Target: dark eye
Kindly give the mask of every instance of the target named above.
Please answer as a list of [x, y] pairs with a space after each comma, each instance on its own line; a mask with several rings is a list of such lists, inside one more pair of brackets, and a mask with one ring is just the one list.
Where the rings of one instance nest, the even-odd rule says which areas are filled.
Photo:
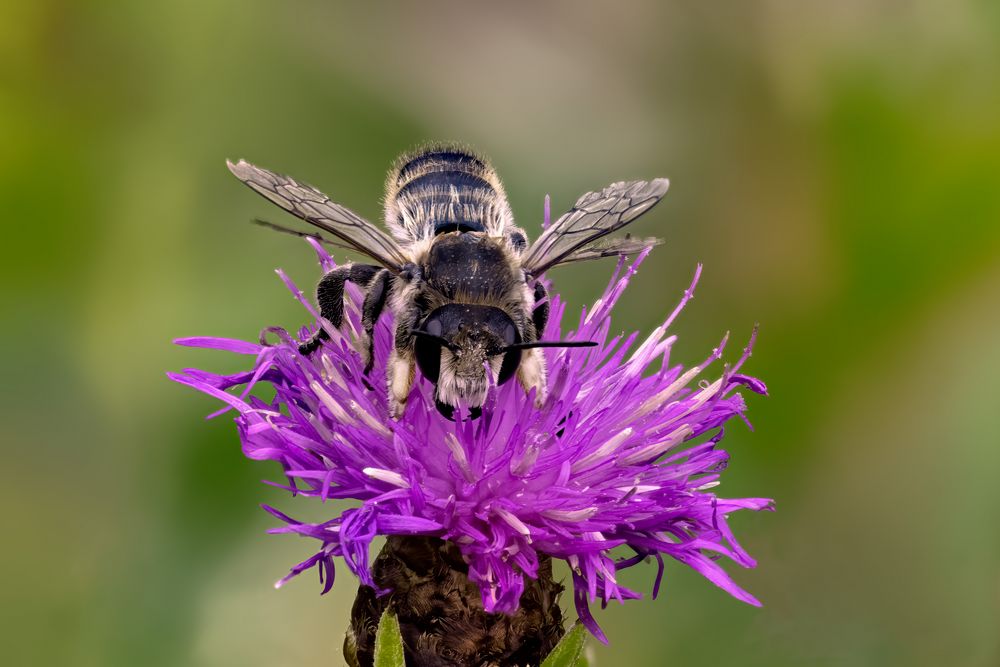
[[[507, 350], [504, 355], [497, 381], [498, 384], [502, 384], [509, 380], [515, 373], [519, 365], [521, 357], [521, 349]], [[520, 338], [515, 327], [512, 323], [508, 323], [504, 330], [504, 342], [505, 346], [509, 346], [519, 342]]]
[[504, 334], [504, 342], [505, 346], [512, 345], [518, 341], [517, 331], [513, 324], [509, 324], [505, 327]]
[[442, 345], [435, 340], [423, 337], [417, 337], [415, 344], [415, 353], [417, 364], [422, 374], [432, 382], [437, 383], [439, 376]]
[[521, 349], [512, 349], [505, 352], [498, 376], [497, 383], [502, 384], [509, 380], [515, 373], [519, 365], [521, 357]]

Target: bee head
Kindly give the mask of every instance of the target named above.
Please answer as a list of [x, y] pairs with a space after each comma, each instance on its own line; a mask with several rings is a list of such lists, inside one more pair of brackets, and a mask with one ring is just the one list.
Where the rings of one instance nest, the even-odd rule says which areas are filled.
[[503, 384], [515, 374], [521, 358], [521, 349], [510, 347], [521, 343], [521, 335], [510, 316], [498, 307], [455, 303], [442, 306], [431, 312], [413, 333], [415, 337], [415, 357], [421, 372], [436, 385], [435, 398], [438, 410], [447, 418], [451, 418], [460, 400], [468, 404], [473, 418], [478, 417], [489, 386], [486, 370], [488, 364], [496, 384]]

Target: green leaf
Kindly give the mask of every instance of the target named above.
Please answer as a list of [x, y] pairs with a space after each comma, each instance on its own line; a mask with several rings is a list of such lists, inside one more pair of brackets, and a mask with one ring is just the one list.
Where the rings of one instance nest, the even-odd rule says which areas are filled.
[[542, 663], [541, 667], [576, 667], [582, 663], [582, 653], [586, 637], [586, 631], [582, 624], [576, 623], [564, 636]]
[[404, 652], [402, 639], [399, 624], [395, 615], [391, 613], [387, 609], [383, 614], [380, 620], [375, 640], [374, 667], [405, 667]]

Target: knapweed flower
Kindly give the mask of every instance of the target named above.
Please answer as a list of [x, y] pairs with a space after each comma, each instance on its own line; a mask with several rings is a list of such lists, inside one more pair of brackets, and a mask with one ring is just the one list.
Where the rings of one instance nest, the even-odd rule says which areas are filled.
[[[724, 499], [713, 493], [729, 457], [719, 446], [725, 422], [745, 412], [741, 388], [764, 395], [765, 384], [738, 371], [750, 355], [751, 341], [732, 365], [721, 365], [725, 340], [701, 363], [688, 369], [672, 363], [670, 326], [691, 297], [701, 269], [666, 320], [641, 342], [638, 334], [612, 335], [612, 310], [646, 253], [630, 264], [622, 260], [604, 294], [564, 332], [565, 304], [555, 295], [544, 340], [597, 341], [597, 347], [546, 349], [550, 396], [540, 409], [516, 382], [492, 388], [480, 419], [445, 420], [435, 408], [432, 384], [418, 378], [404, 415], [397, 422], [389, 418], [383, 381], [392, 340], [391, 316], [384, 316], [375, 330], [375, 369], [368, 375], [351, 339], [361, 331], [357, 291], [349, 297], [344, 332], [330, 330], [331, 338], [311, 357], [299, 353], [299, 343], [309, 337], [306, 329], [294, 337], [279, 329], [266, 330], [260, 343], [212, 338], [186, 338], [176, 342], [255, 356], [252, 369], [231, 376], [190, 369], [171, 377], [219, 399], [234, 411], [244, 453], [252, 459], [278, 461], [288, 478], [287, 487], [297, 495], [356, 500], [361, 504], [319, 523], [304, 523], [268, 507], [286, 525], [273, 531], [301, 534], [318, 540], [318, 551], [294, 567], [283, 581], [313, 567], [319, 568], [327, 591], [333, 583], [334, 561], [340, 557], [365, 586], [380, 589], [372, 574], [370, 547], [376, 536], [432, 536], [456, 546], [479, 590], [485, 611], [512, 613], [518, 609], [527, 579], [538, 578], [540, 563], [556, 557], [569, 563], [577, 615], [595, 636], [606, 639], [590, 613], [589, 603], [642, 597], [618, 583], [620, 571], [651, 559], [659, 569], [652, 592], [656, 597], [666, 555], [689, 566], [738, 599], [756, 606], [757, 600], [737, 585], [717, 562], [721, 555], [747, 568], [756, 565], [732, 535], [727, 518], [737, 510], [770, 508], [769, 498]], [[280, 275], [317, 322], [315, 310], [288, 278]], [[325, 272], [335, 267], [332, 258], [314, 242]], [[250, 390], [266, 384], [274, 391], [265, 399]], [[710, 365], [722, 367], [704, 379]]]

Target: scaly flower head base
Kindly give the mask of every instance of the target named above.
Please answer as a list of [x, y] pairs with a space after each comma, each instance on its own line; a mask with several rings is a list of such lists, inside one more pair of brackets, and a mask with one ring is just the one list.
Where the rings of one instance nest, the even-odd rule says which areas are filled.
[[[611, 311], [646, 254], [629, 264], [621, 261], [607, 289], [592, 307], [583, 311], [570, 333], [561, 332], [565, 305], [555, 296], [544, 340], [597, 341], [594, 348], [546, 349], [550, 397], [540, 410], [515, 381], [492, 389], [480, 419], [449, 422], [435, 410], [432, 384], [418, 378], [402, 419], [389, 420], [383, 377], [392, 342], [392, 317], [381, 318], [374, 335], [375, 367], [368, 377], [352, 342], [361, 331], [358, 292], [351, 292], [343, 331], [329, 330], [331, 338], [311, 357], [298, 353], [299, 340], [279, 329], [265, 330], [260, 344], [218, 338], [184, 338], [177, 343], [256, 356], [252, 370], [230, 376], [189, 369], [172, 377], [219, 399], [234, 411], [245, 455], [254, 459], [279, 461], [288, 477], [288, 488], [298, 495], [359, 500], [362, 504], [318, 524], [300, 522], [272, 508], [265, 508], [287, 525], [273, 530], [315, 538], [321, 545], [315, 554], [295, 566], [279, 584], [309, 568], [319, 567], [327, 591], [333, 585], [334, 559], [340, 557], [363, 584], [378, 589], [371, 572], [369, 548], [377, 535], [424, 535], [456, 543], [469, 567], [469, 578], [479, 585], [485, 611], [513, 613], [518, 607], [527, 577], [537, 578], [540, 555], [563, 559], [571, 566], [576, 608], [581, 619], [599, 639], [606, 639], [589, 612], [589, 603], [641, 597], [618, 583], [618, 572], [652, 557], [659, 567], [652, 595], [658, 592], [665, 555], [685, 563], [740, 600], [757, 606], [757, 600], [735, 583], [716, 561], [722, 555], [747, 568], [756, 565], [730, 532], [728, 517], [734, 510], [771, 508], [766, 498], [722, 499], [712, 492], [729, 457], [719, 446], [726, 422], [746, 409], [739, 389], [765, 394], [764, 383], [738, 372], [750, 354], [752, 339], [737, 360], [706, 380], [701, 377], [723, 354], [725, 340], [701, 363], [689, 369], [671, 363], [671, 324], [692, 295], [701, 267], [673, 312], [647, 337], [611, 334]], [[321, 319], [291, 280], [280, 275], [316, 320]], [[274, 388], [273, 398], [265, 400], [250, 391], [262, 382]], [[333, 259], [313, 242], [325, 271], [334, 268]], [[611, 557], [618, 546], [628, 550], [621, 559]]]

